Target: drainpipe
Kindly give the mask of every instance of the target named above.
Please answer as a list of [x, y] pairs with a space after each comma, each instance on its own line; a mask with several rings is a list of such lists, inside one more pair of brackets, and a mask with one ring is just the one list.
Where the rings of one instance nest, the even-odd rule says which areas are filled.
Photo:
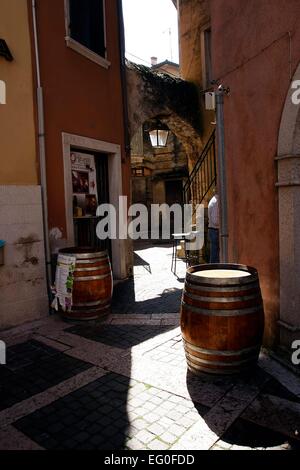
[[40, 171], [40, 176], [42, 199], [43, 220], [44, 236], [44, 241], [46, 264], [46, 271], [47, 287], [49, 302], [50, 303], [52, 299], [51, 292], [51, 279], [52, 275], [51, 270], [51, 256], [49, 238], [48, 215], [47, 185], [46, 170], [45, 139], [44, 116], [43, 93], [41, 82], [38, 40], [37, 27], [36, 0], [32, 0], [32, 11], [33, 25], [34, 43], [36, 66], [37, 92], [37, 102], [38, 124], [38, 137], [39, 149]]
[[122, 0], [118, 0], [117, 5], [118, 16], [119, 28], [119, 47], [121, 59], [120, 62], [121, 82], [122, 90], [123, 110], [124, 116], [125, 138], [125, 142], [126, 158], [130, 153], [131, 147], [130, 137], [128, 109], [127, 85], [126, 74], [125, 49], [125, 35], [124, 28], [123, 13]]
[[229, 89], [225, 89], [221, 84], [215, 94], [216, 96], [216, 109], [217, 131], [217, 137], [218, 141], [217, 152], [218, 180], [220, 215], [220, 257], [222, 263], [228, 263], [228, 225], [227, 202], [226, 170], [225, 155], [225, 142], [224, 119], [224, 95], [229, 93]]

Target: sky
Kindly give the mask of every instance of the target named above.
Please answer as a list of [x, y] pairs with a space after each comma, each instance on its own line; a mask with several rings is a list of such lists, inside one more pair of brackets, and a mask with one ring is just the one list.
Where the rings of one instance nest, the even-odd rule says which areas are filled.
[[158, 59], [158, 63], [167, 60], [178, 63], [178, 34], [177, 11], [172, 0], [123, 0], [123, 6], [125, 29], [126, 53], [126, 57], [133, 62], [139, 63], [150, 66], [150, 58], [155, 55]]

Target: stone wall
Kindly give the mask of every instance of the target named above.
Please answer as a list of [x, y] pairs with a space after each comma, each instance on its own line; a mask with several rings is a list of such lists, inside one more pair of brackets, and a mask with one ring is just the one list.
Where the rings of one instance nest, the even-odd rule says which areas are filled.
[[44, 243], [42, 217], [41, 191], [39, 186], [0, 186], [0, 238], [6, 241], [6, 245], [4, 249], [4, 265], [0, 267], [0, 330], [45, 316], [49, 313], [46, 285], [46, 273], [44, 251]]

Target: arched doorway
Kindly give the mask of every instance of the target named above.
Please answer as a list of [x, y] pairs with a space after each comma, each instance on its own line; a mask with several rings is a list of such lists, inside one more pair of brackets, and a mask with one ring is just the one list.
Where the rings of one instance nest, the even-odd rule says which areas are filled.
[[[291, 353], [291, 345], [293, 341], [300, 338], [300, 291], [299, 287], [300, 269], [300, 158], [300, 106], [293, 103], [292, 96], [295, 91], [291, 86], [287, 95], [280, 126], [278, 145], [278, 154], [276, 158], [278, 166], [278, 180], [277, 184], [279, 197], [279, 230], [280, 252], [280, 346]], [[300, 80], [300, 63], [292, 80]]]

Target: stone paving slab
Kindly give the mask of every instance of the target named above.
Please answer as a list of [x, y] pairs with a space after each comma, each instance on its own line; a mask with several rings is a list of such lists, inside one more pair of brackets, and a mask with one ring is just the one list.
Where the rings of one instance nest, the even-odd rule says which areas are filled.
[[64, 352], [71, 348], [71, 346], [65, 344], [51, 339], [45, 336], [43, 336], [39, 334], [35, 334], [32, 336], [32, 340], [33, 339], [48, 346], [56, 349], [57, 351]]
[[93, 367], [57, 385], [47, 389], [47, 390], [34, 396], [22, 401], [11, 407], [0, 412], [0, 428], [5, 427], [11, 424], [15, 421], [51, 403], [59, 398], [64, 396], [94, 380], [108, 373], [102, 369], [95, 367]]
[[91, 367], [90, 363], [68, 356], [53, 348], [34, 340], [25, 342], [9, 347], [7, 351], [7, 365], [0, 368], [0, 410], [10, 407], [19, 402], [44, 391], [53, 386]]
[[69, 328], [65, 332], [70, 333], [116, 348], [125, 349], [129, 349], [150, 339], [160, 333], [168, 332], [169, 328], [160, 325], [150, 324], [152, 325], [139, 324], [127, 324], [122, 325], [122, 324], [113, 325], [115, 324], [97, 326], [81, 325]]
[[[71, 327], [68, 323], [50, 320], [48, 332], [46, 322], [31, 331], [22, 332], [28, 339], [37, 338], [49, 348], [60, 345], [59, 354], [89, 363], [91, 368], [5, 410], [0, 413], [0, 442], [13, 446], [19, 431], [13, 430], [16, 422], [26, 424], [23, 430], [28, 436], [21, 433], [20, 446], [35, 448], [35, 442], [46, 448], [105, 448], [108, 444], [112, 450], [118, 446], [130, 449], [165, 449], [182, 450], [205, 449], [220, 450], [224, 448], [232, 450], [248, 448], [292, 448], [291, 443], [297, 441], [292, 433], [294, 421], [299, 421], [298, 398], [270, 377], [270, 362], [262, 360], [264, 368], [249, 376], [219, 377], [202, 374], [196, 376], [187, 371], [178, 324], [178, 316], [174, 316], [170, 330], [164, 333], [160, 328], [148, 339], [125, 349], [97, 342], [65, 331]], [[94, 406], [91, 399], [85, 399], [86, 392], [81, 393], [84, 387], [105, 405], [109, 406], [111, 400], [119, 410], [119, 415], [114, 415], [117, 425], [110, 419], [110, 425], [104, 425], [117, 409], [102, 414], [101, 419], [82, 429], [86, 408]], [[78, 423], [75, 442], [70, 442], [69, 433], [73, 432], [71, 407], [78, 411]], [[119, 376], [123, 378], [126, 390], [121, 401], [117, 391]], [[61, 422], [48, 423], [43, 432], [38, 430], [44, 421], [44, 412], [47, 419], [64, 420], [63, 427]], [[127, 318], [127, 324], [140, 328], [141, 318]], [[109, 317], [112, 328], [118, 325], [118, 317]], [[287, 431], [282, 432], [279, 425], [285, 416]], [[253, 436], [265, 433], [268, 439], [255, 440]], [[39, 417], [34, 426], [29, 425], [33, 415]], [[65, 404], [73, 403], [66, 416], [64, 412]], [[156, 321], [163, 322], [163, 318], [153, 318], [153, 326], [157, 327]], [[103, 386], [104, 380], [111, 380], [108, 389]], [[101, 384], [98, 391], [92, 389], [97, 382]], [[247, 437], [244, 441], [238, 438], [243, 434], [242, 429]], [[119, 326], [124, 326], [124, 317], [121, 317]], [[4, 440], [5, 430], [10, 438]], [[145, 328], [152, 319], [147, 318]], [[296, 391], [296, 381], [291, 387]], [[249, 439], [245, 429], [250, 429]], [[60, 440], [54, 438], [59, 432]], [[19, 333], [13, 338], [22, 338]], [[274, 418], [277, 412], [279, 420]], [[282, 381], [288, 382], [285, 376]], [[100, 400], [98, 392], [102, 393]]]
[[38, 444], [29, 438], [12, 426], [8, 426], [0, 430], [0, 451], [31, 450], [44, 450]]
[[134, 379], [148, 383], [180, 396], [190, 399], [191, 395], [196, 402], [206, 406], [213, 406], [233, 385], [233, 379], [229, 377], [217, 377], [204, 375], [200, 378], [189, 373], [185, 365], [179, 369], [169, 364], [158, 363], [144, 356], [141, 361], [141, 350], [134, 351], [134, 347], [127, 355], [120, 356], [120, 350], [101, 346], [99, 344], [92, 347], [83, 345], [79, 348], [75, 348], [65, 353], [82, 360], [85, 360], [106, 370], [109, 370], [120, 374], [129, 375]]
[[252, 402], [242, 415], [242, 417], [255, 423], [268, 427], [268, 428], [281, 433], [287, 436], [300, 441], [300, 403], [297, 403], [274, 396], [270, 395], [260, 395], [257, 399]]
[[[270, 450], [274, 449], [281, 450], [299, 449], [300, 447], [295, 440], [287, 438], [287, 437], [279, 432], [272, 431], [270, 429], [246, 420], [242, 418], [238, 418], [228, 429], [223, 435], [221, 439], [216, 443], [216, 446], [228, 450], [235, 450], [241, 448], [242, 450], [247, 449], [258, 449], [262, 450], [266, 449]], [[214, 450], [215, 445], [212, 449]]]
[[219, 439], [246, 408], [259, 394], [261, 386], [268, 380], [265, 375], [257, 372], [255, 376], [250, 380], [237, 379], [236, 385], [229, 390], [208, 412], [203, 419], [195, 424], [184, 436], [177, 444], [187, 449], [198, 450], [210, 449]]
[[[168, 448], [177, 441], [198, 418], [198, 410], [202, 413], [206, 411], [201, 407], [197, 409], [191, 401], [183, 399], [173, 399], [172, 395], [150, 386], [113, 373], [109, 373], [81, 388], [41, 409], [17, 421], [14, 426], [46, 449], [70, 449], [74, 448], [99, 449], [120, 449], [125, 448], [132, 449], [141, 444], [144, 449], [157, 447], [157, 440], [161, 443], [161, 447]], [[180, 418], [170, 418], [170, 410], [180, 408]]]
[[264, 370], [270, 374], [291, 392], [299, 398], [300, 398], [300, 378], [296, 376], [290, 371], [265, 353], [262, 353], [260, 359], [260, 367]]
[[135, 244], [135, 255], [134, 278], [121, 283], [115, 286], [112, 305], [112, 309], [113, 313], [130, 314], [134, 313], [147, 315], [155, 312], [162, 314], [177, 313], [180, 309], [181, 298], [186, 269], [186, 263], [178, 259], [177, 268], [177, 276], [171, 272], [172, 246], [167, 244], [158, 245], [152, 246], [148, 243], [140, 244]]

